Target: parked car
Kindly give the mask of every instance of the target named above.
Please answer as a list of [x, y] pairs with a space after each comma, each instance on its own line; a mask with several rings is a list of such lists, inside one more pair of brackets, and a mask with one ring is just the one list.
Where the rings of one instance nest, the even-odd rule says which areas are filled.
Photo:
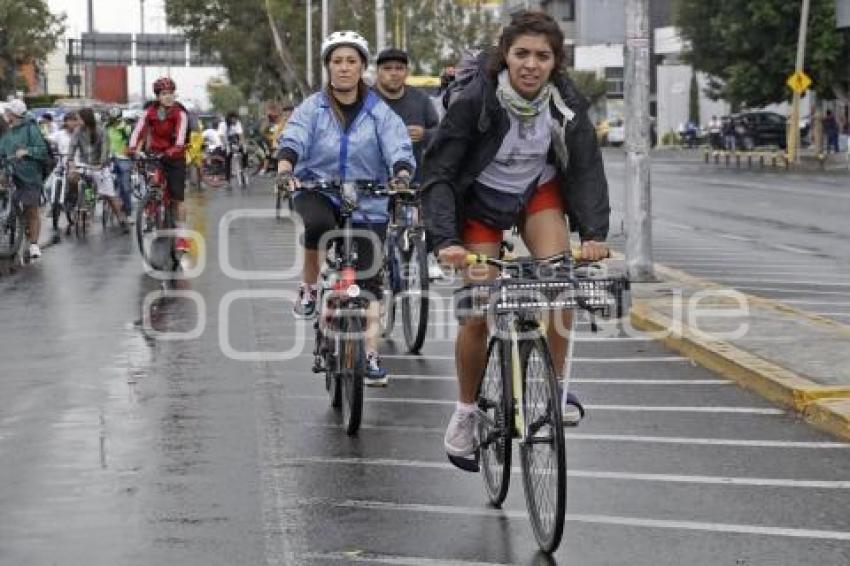
[[607, 142], [614, 147], [619, 147], [623, 145], [625, 141], [625, 128], [623, 119], [619, 118], [616, 118], [609, 121], [609, 125], [607, 135]]
[[739, 148], [746, 150], [751, 150], [757, 147], [772, 145], [777, 146], [781, 149], [785, 149], [787, 136], [786, 127], [787, 121], [785, 117], [777, 113], [762, 111], [756, 112], [746, 112], [733, 115], [731, 118], [735, 127], [736, 141]]

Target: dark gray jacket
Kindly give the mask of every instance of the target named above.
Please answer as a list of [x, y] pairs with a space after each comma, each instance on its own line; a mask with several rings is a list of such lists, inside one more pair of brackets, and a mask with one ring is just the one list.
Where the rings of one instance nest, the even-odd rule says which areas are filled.
[[[495, 157], [510, 127], [509, 117], [496, 98], [496, 80], [482, 69], [452, 103], [426, 150], [423, 159], [423, 204], [426, 229], [430, 246], [435, 252], [444, 247], [461, 243], [460, 233], [463, 221], [463, 206], [466, 190]], [[561, 128], [554, 136], [549, 161], [557, 166], [561, 195], [569, 216], [572, 229], [579, 232], [581, 240], [605, 241], [608, 232], [610, 211], [607, 182], [594, 128], [587, 115], [588, 104], [569, 79], [564, 78], [555, 84], [565, 107], [552, 99], [551, 112]]]

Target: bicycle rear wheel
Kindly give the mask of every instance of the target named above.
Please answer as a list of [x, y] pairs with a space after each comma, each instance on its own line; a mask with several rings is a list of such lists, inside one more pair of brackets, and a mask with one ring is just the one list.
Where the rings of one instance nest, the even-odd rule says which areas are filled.
[[363, 322], [360, 316], [354, 316], [349, 313], [347, 317], [344, 313], [339, 325], [340, 333], [339, 369], [338, 376], [341, 385], [342, 417], [343, 424], [348, 435], [353, 435], [357, 433], [362, 419], [364, 378], [366, 362], [364, 348]]
[[562, 537], [565, 518], [566, 498], [566, 466], [565, 447], [557, 384], [547, 342], [541, 337], [520, 342], [520, 353], [524, 390], [522, 401], [525, 415], [525, 439], [520, 445], [519, 450], [526, 503], [533, 531], [539, 546], [544, 552], [551, 553], [559, 546]]
[[485, 414], [486, 418], [480, 416], [478, 420], [478, 434], [480, 446], [481, 471], [489, 500], [493, 506], [500, 507], [508, 493], [511, 472], [513, 400], [511, 390], [511, 370], [510, 355], [506, 347], [506, 342], [494, 336], [489, 342], [487, 364], [480, 386], [477, 403], [479, 410]]
[[405, 255], [403, 272], [404, 282], [402, 297], [402, 316], [405, 338], [409, 351], [413, 353], [418, 353], [424, 342], [427, 329], [429, 302], [428, 294], [429, 286], [427, 251], [422, 233], [417, 230], [413, 230], [408, 234], [411, 240], [409, 248]]

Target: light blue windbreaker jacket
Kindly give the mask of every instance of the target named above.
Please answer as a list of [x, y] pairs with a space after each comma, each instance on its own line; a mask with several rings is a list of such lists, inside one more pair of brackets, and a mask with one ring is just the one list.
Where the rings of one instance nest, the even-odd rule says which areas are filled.
[[335, 117], [324, 92], [318, 92], [309, 97], [296, 108], [278, 139], [278, 149], [289, 148], [297, 153], [298, 157], [294, 173], [301, 180], [339, 180], [344, 181], [365, 180], [386, 182], [393, 173], [393, 165], [404, 161], [414, 169], [416, 165], [407, 129], [399, 116], [370, 89], [362, 108], [347, 132], [343, 132]]

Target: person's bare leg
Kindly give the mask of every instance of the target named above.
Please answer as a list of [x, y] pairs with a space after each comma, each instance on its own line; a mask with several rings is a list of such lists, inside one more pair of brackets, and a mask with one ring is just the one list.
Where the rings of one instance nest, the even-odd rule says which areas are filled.
[[320, 272], [321, 271], [320, 266], [321, 255], [318, 249], [313, 249], [305, 248], [302, 266], [301, 282], [313, 285], [317, 283]]
[[[456, 364], [459, 386], [459, 402], [466, 404], [471, 404], [475, 402], [481, 378], [486, 366], [487, 332], [487, 325], [486, 318], [480, 317], [469, 319], [459, 326], [455, 352]], [[495, 279], [497, 272], [495, 268], [482, 265], [469, 267], [464, 274], [465, 283], [481, 283]], [[499, 256], [499, 244], [471, 244], [466, 247], [472, 252], [483, 254], [493, 257]]]
[[[526, 218], [522, 228], [522, 237], [531, 254], [535, 257], [541, 258], [563, 253], [570, 249], [568, 226], [563, 214], [560, 210], [549, 209], [533, 214]], [[559, 317], [548, 325], [547, 336], [551, 356], [558, 379], [563, 379], [563, 373], [567, 354], [569, 331], [572, 327], [572, 311], [559, 311], [552, 313], [553, 317]]]
[[35, 206], [26, 207], [25, 213], [27, 224], [27, 234], [30, 244], [38, 244], [38, 240], [40, 235], [41, 225], [41, 220], [39, 212], [39, 208]]

